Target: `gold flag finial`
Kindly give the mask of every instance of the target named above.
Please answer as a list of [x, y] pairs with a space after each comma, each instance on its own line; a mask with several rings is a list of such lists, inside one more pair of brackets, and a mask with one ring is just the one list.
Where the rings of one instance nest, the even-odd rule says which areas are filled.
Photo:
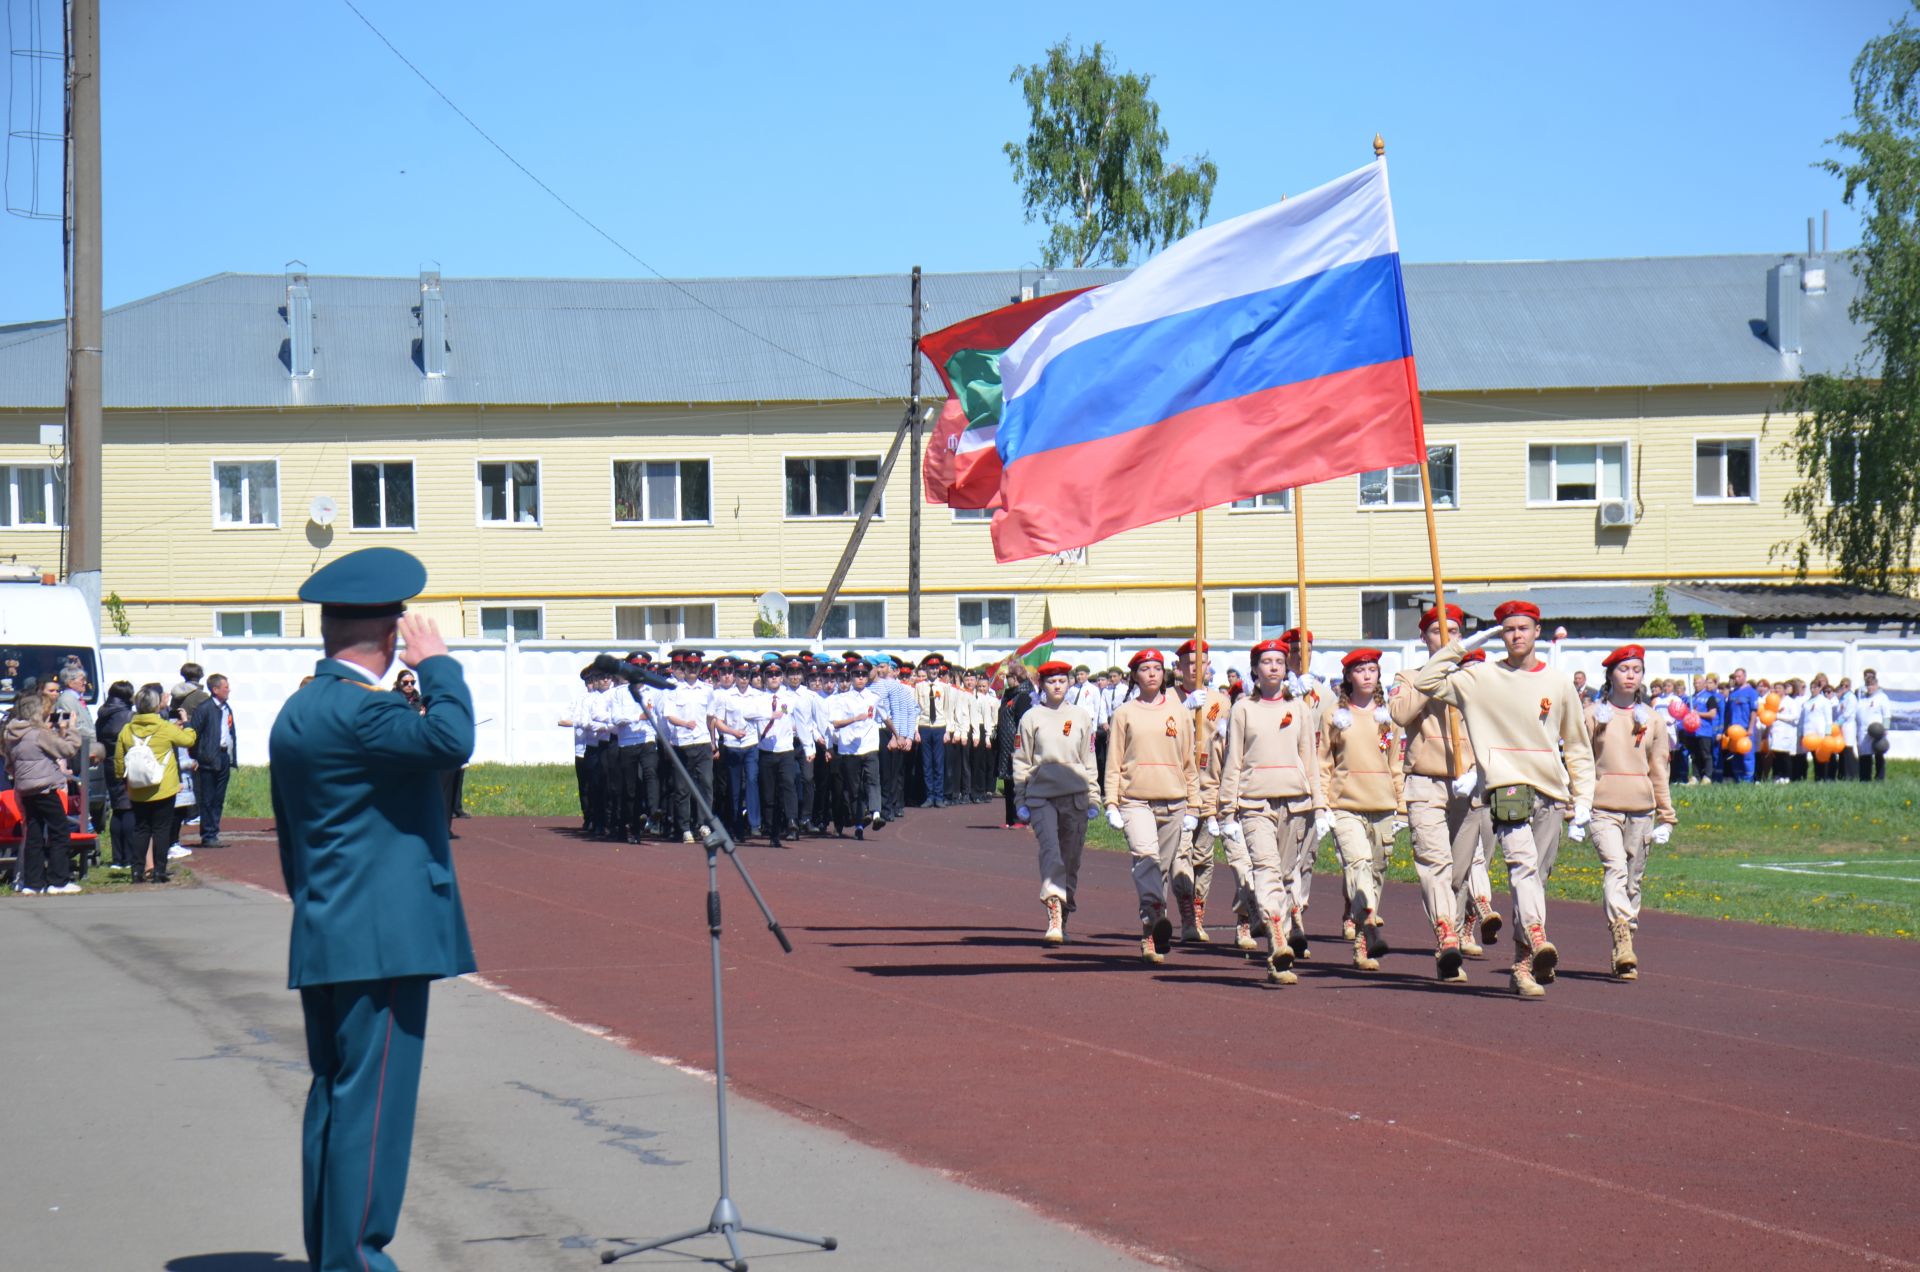
[[1382, 136], [1377, 132], [1373, 142], [1373, 151], [1377, 159], [1384, 156], [1385, 148], [1385, 144]]

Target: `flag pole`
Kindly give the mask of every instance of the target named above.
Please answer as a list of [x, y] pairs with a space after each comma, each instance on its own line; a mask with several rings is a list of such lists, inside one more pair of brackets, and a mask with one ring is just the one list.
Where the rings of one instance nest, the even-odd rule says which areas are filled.
[[1307, 611], [1306, 572], [1304, 554], [1304, 487], [1295, 487], [1292, 492], [1294, 531], [1296, 554], [1296, 626], [1301, 636], [1301, 665], [1303, 673], [1310, 673], [1311, 639], [1308, 634]]
[[[1205, 692], [1206, 680], [1204, 569], [1204, 508], [1195, 511], [1195, 615], [1194, 666], [1196, 670], [1196, 691]], [[1201, 721], [1197, 716], [1194, 731], [1195, 761], [1196, 769], [1204, 766], [1207, 743], [1204, 738]]]
[[[1425, 442], [1424, 425], [1414, 367], [1410, 357], [1407, 363], [1409, 395], [1415, 434], [1421, 449], [1420, 469], [1425, 522], [1428, 536], [1435, 597], [1435, 609], [1443, 645], [1457, 635], [1447, 613], [1436, 525], [1429, 457]], [[1443, 707], [1449, 725], [1449, 772], [1456, 777], [1460, 776], [1460, 755], [1464, 749], [1460, 732], [1460, 717], [1457, 711]], [[1377, 132], [1372, 146], [1376, 159], [1384, 159], [1385, 147], [1383, 137]]]

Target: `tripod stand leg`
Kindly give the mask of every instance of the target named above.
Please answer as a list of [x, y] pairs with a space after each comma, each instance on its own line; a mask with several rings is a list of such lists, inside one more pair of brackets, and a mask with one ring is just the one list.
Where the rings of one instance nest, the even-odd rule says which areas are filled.
[[739, 1229], [742, 1233], [765, 1236], [800, 1244], [812, 1245], [830, 1251], [837, 1249], [837, 1239], [832, 1237], [818, 1237], [789, 1233], [783, 1231], [742, 1224]]
[[641, 1244], [620, 1242], [628, 1248], [618, 1251], [603, 1251], [600, 1256], [602, 1264], [609, 1264], [632, 1255], [668, 1246], [702, 1236], [710, 1235], [714, 1230], [711, 1226], [705, 1226], [661, 1238], [651, 1239]]
[[733, 1226], [722, 1228], [721, 1233], [733, 1258], [729, 1266], [732, 1272], [747, 1272], [747, 1264], [741, 1255]]

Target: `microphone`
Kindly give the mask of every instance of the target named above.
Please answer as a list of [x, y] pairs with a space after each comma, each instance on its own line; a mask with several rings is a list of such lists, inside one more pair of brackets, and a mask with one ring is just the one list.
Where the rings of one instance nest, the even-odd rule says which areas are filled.
[[671, 690], [677, 687], [677, 682], [664, 674], [647, 667], [635, 666], [627, 670], [626, 677], [631, 687], [644, 686], [660, 690]]

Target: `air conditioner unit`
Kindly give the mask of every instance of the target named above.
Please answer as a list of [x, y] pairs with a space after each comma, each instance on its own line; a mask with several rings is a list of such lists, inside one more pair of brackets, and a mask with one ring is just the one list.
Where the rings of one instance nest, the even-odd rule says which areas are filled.
[[1635, 524], [1637, 518], [1634, 502], [1626, 499], [1603, 500], [1599, 505], [1599, 521], [1602, 528], [1618, 528], [1629, 527]]

